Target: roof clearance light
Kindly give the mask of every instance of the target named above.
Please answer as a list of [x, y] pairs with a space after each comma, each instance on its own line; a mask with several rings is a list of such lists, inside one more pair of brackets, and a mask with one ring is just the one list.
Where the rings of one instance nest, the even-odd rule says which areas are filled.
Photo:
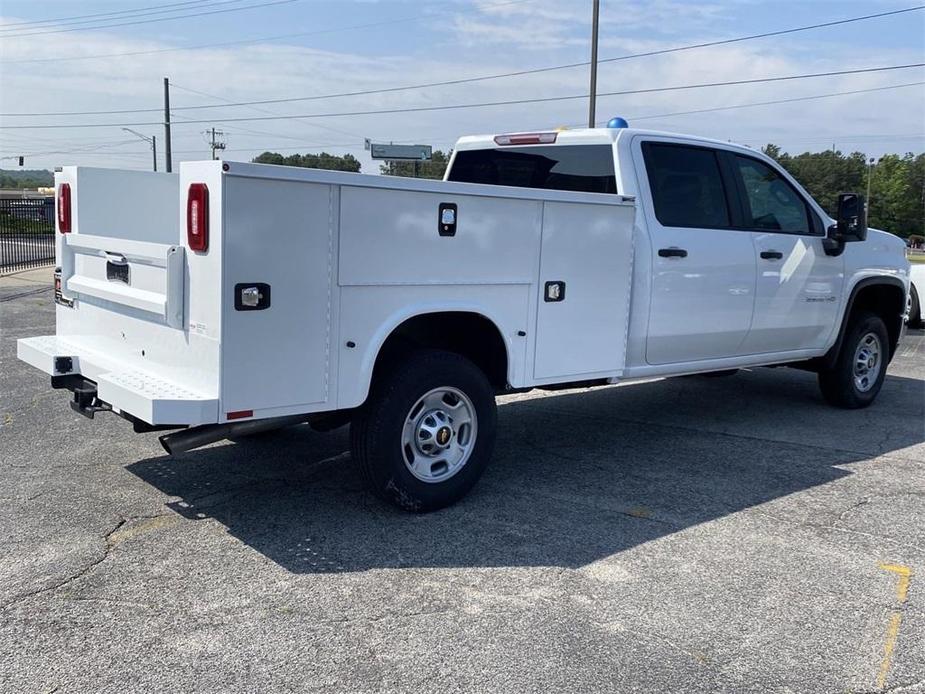
[[498, 145], [504, 146], [515, 145], [546, 144], [551, 144], [556, 142], [558, 132], [547, 132], [543, 133], [524, 133], [500, 135], [494, 137], [494, 142]]
[[629, 126], [628, 122], [624, 118], [620, 117], [614, 117], [609, 120], [606, 127], [610, 129], [617, 129], [628, 128]]

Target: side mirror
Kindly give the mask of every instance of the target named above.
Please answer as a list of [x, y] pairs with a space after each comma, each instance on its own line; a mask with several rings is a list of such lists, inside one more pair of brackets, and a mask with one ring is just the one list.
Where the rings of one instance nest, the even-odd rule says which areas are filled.
[[867, 225], [865, 200], [862, 196], [852, 193], [843, 193], [838, 196], [837, 216], [836, 217], [838, 234], [842, 242], [853, 242], [864, 241], [867, 236]]
[[847, 242], [853, 242], [864, 241], [867, 236], [866, 208], [864, 198], [858, 194], [850, 193], [843, 193], [838, 196], [836, 223], [828, 228], [826, 236], [822, 241], [824, 252], [830, 256], [840, 256]]

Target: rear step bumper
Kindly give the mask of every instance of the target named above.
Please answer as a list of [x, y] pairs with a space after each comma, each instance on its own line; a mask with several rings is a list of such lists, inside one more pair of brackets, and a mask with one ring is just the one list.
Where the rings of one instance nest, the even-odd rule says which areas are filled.
[[[194, 425], [216, 423], [218, 419], [218, 398], [191, 391], [177, 384], [146, 372], [120, 369], [110, 358], [55, 336], [43, 336], [17, 340], [17, 357], [52, 376], [55, 387], [67, 388], [75, 392], [74, 408], [83, 414], [111, 408], [152, 425]], [[71, 381], [59, 380], [64, 376], [72, 377]]]

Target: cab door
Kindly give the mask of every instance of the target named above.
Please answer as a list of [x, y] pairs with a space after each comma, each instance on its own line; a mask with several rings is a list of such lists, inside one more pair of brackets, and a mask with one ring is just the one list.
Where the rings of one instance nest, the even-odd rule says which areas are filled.
[[722, 164], [720, 149], [653, 139], [635, 143], [636, 170], [647, 172], [639, 181], [650, 242], [653, 268], [645, 360], [651, 364], [669, 364], [739, 356], [753, 316], [757, 264], [751, 236], [736, 228], [738, 209], [734, 205], [733, 182]]
[[822, 245], [825, 229], [821, 220], [797, 189], [771, 164], [748, 155], [728, 153], [729, 164], [734, 173], [745, 225], [751, 237], [758, 269], [754, 318], [743, 348], [746, 353], [753, 354], [823, 348], [836, 322], [844, 281], [844, 258], [825, 255]]

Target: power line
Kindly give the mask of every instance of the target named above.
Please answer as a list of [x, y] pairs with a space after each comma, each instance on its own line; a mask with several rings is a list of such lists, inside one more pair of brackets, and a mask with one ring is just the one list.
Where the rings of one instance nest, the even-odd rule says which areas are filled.
[[[886, 91], [911, 87], [924, 86], [925, 82], [908, 82], [901, 84], [894, 84], [883, 87], [873, 87], [841, 92], [831, 92], [824, 94], [815, 94], [787, 99], [775, 99], [771, 101], [755, 101], [745, 104], [732, 104], [728, 106], [717, 106], [687, 111], [677, 111], [666, 113], [626, 116], [630, 121], [649, 120], [732, 110], [816, 100]], [[298, 149], [308, 147], [351, 147], [360, 148], [357, 142], [303, 142], [297, 147], [287, 147], [276, 145], [266, 145], [260, 148], [240, 150], [235, 147], [236, 151], [252, 151], [278, 149]], [[238, 127], [237, 131], [248, 134], [268, 135], [301, 141], [303, 138], [260, 130], [253, 130]], [[923, 136], [919, 135], [891, 135], [886, 139], [901, 138], [909, 139]], [[180, 150], [179, 154], [188, 154], [197, 150]], [[178, 135], [177, 138], [196, 137], [195, 135]], [[584, 123], [576, 123], [573, 127], [582, 127]], [[396, 140], [397, 143], [405, 140]]]
[[[171, 86], [178, 89], [228, 103], [232, 103], [230, 99], [216, 95], [181, 86], [172, 82]], [[317, 123], [309, 123], [308, 125], [341, 134], [361, 138], [365, 137], [359, 134]], [[284, 115], [269, 110], [253, 107], [248, 107], [250, 111], [271, 115]], [[268, 133], [264, 132], [259, 134], [265, 134], [276, 135], [273, 133]], [[181, 116], [180, 116], [181, 120], [188, 120]], [[301, 120], [294, 117], [293, 120]], [[238, 128], [240, 131], [244, 128]]]
[[[46, 58], [35, 58], [12, 60], [4, 60], [6, 64], [17, 63], [33, 63], [52, 62], [65, 60], [70, 63], [75, 61], [157, 54], [170, 52], [242, 45], [295, 38], [299, 38], [343, 31], [372, 28], [400, 23], [408, 21], [417, 21], [448, 12], [434, 12], [430, 14], [419, 14], [414, 16], [361, 24], [302, 32], [255, 38], [188, 46], [83, 56], [73, 56]], [[456, 14], [469, 14], [506, 6], [527, 3], [535, 0], [506, 0], [508, 1], [489, 5], [483, 5], [475, 9], [466, 11], [455, 11]]]
[[[229, 102], [228, 106], [252, 106], [370, 95], [454, 85], [535, 74], [590, 65], [590, 61], [580, 62], [473, 77], [385, 88], [319, 95], [239, 102]], [[708, 42], [600, 59], [597, 63], [609, 63], [735, 43], [811, 30], [896, 15], [925, 9], [925, 4], [913, 7], [832, 21]], [[160, 108], [128, 109], [97, 111], [0, 114], [0, 117], [20, 116], [87, 115], [110, 115], [135, 113], [158, 112]], [[191, 110], [215, 108], [209, 105], [193, 105], [174, 110]]]
[[[587, 94], [572, 95], [473, 103], [371, 110], [306, 114], [295, 114], [283, 116], [263, 116], [222, 118], [223, 123], [278, 120], [295, 118], [320, 118], [425, 112], [553, 102], [581, 99], [587, 98]], [[620, 96], [680, 91], [707, 88], [788, 81], [813, 78], [872, 73], [923, 67], [925, 63], [916, 63], [903, 65], [876, 67], [751, 79], [703, 83], [631, 90], [624, 90], [599, 93], [598, 96]], [[161, 125], [161, 120], [151, 122], [55, 124], [39, 125], [12, 125], [0, 124], [0, 129], [42, 129], [87, 128]], [[209, 119], [193, 119], [184, 122], [191, 124], [213, 122]]]
[[914, 82], [880, 87], [816, 95], [734, 105], [661, 114], [655, 114], [635, 116], [628, 116], [632, 121], [665, 118], [678, 116], [699, 114], [769, 105], [774, 105], [798, 102], [842, 96], [890, 90], [908, 87], [925, 85], [925, 81]]
[[[925, 85], [925, 81], [907, 83], [848, 91], [828, 93], [791, 98], [714, 107], [680, 112], [626, 116], [630, 121], [664, 118], [746, 108], [806, 101], [890, 90]], [[280, 150], [314, 147], [353, 148], [360, 149], [359, 142], [335, 142], [313, 143], [302, 142], [297, 146], [263, 146], [259, 148], [247, 149], [235, 148], [235, 151]], [[113, 141], [108, 140], [101, 142], [90, 142], [77, 150], [57, 150], [53, 152], [25, 152], [25, 156], [36, 156], [49, 153], [78, 153], [87, 151], [86, 148], [96, 145], [116, 145], [135, 141]], [[247, 129], [238, 127], [238, 132], [282, 137], [288, 139], [301, 141], [302, 138], [265, 131]], [[61, 140], [49, 140], [44, 138], [24, 137], [17, 134], [17, 142], [22, 139], [53, 144], [63, 143]], [[922, 138], [921, 134], [909, 135], [874, 136], [884, 138], [907, 139]], [[179, 150], [179, 154], [195, 153], [202, 150]], [[191, 138], [200, 136], [191, 134], [186, 135], [180, 134], [176, 138]], [[839, 136], [840, 141], [847, 137], [861, 138], [867, 135]], [[0, 147], [10, 150], [14, 146], [7, 144]], [[10, 133], [0, 133], [0, 137], [10, 137]], [[440, 141], [452, 144], [453, 140]], [[547, 126], [540, 126], [532, 129], [540, 129]], [[583, 124], [574, 125], [582, 128]], [[406, 142], [401, 139], [395, 142]]]
[[154, 23], [194, 17], [226, 13], [296, 2], [301, 0], [272, 0], [242, 7], [206, 11], [174, 16], [110, 24], [88, 27], [79, 27], [27, 33], [0, 36], [0, 39], [21, 38], [34, 36], [94, 30]]
[[[57, 154], [64, 154], [79, 153], [86, 154], [96, 152], [109, 147], [113, 147], [136, 143], [136, 140], [125, 140], [82, 147], [66, 151], [51, 151], [27, 153], [22, 153], [17, 155], [0, 157], [0, 159], [15, 159], [19, 156], [26, 156], [30, 157]], [[104, 152], [104, 154], [120, 154], [113, 152]]]
[[[39, 20], [9, 24], [3, 24], [0, 28], [1, 33], [23, 31], [16, 27], [31, 25], [31, 28], [46, 28], [37, 25], [67, 26], [71, 25], [115, 21], [119, 19], [178, 12], [199, 9], [207, 6], [222, 5], [243, 2], [244, 0], [189, 0], [185, 2], [175, 3], [147, 8], [137, 8], [130, 10], [115, 11], [107, 13], [98, 13], [68, 18]], [[112, 19], [99, 19], [110, 15]], [[197, 7], [181, 7], [193, 5]], [[112, 15], [124, 15], [120, 17]], [[25, 31], [31, 30], [28, 27]]]
[[[20, 26], [43, 24], [53, 24], [88, 18], [116, 15], [129, 14], [149, 9], [144, 7], [134, 9], [81, 15], [68, 17], [39, 20], [31, 20], [22, 22], [10, 23], [2, 25], [4, 29]], [[163, 8], [180, 6], [194, 4], [200, 4], [209, 0], [188, 0], [184, 2], [174, 3], [153, 6], [153, 8]]]

